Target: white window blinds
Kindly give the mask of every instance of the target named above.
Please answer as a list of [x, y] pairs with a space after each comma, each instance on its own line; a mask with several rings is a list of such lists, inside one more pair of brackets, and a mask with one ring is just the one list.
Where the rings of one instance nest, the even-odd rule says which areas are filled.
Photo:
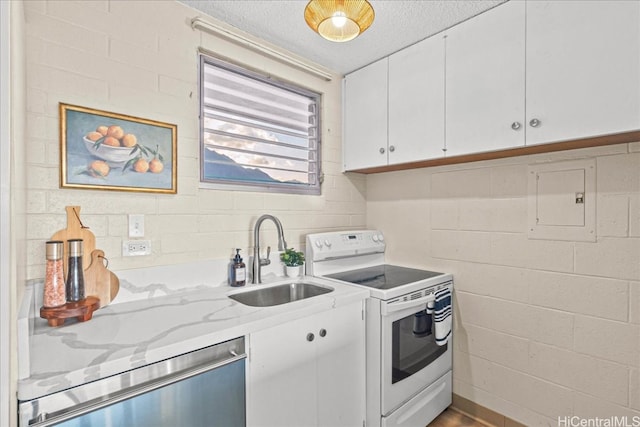
[[283, 83], [208, 57], [201, 56], [201, 182], [265, 188], [275, 191], [314, 194], [320, 194], [319, 103], [320, 95], [298, 87]]

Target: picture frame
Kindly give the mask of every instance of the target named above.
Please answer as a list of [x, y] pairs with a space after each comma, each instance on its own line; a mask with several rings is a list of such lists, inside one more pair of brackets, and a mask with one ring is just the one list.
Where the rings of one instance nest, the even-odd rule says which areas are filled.
[[74, 105], [59, 103], [60, 133], [60, 187], [66, 188], [142, 192], [177, 194], [177, 125]]

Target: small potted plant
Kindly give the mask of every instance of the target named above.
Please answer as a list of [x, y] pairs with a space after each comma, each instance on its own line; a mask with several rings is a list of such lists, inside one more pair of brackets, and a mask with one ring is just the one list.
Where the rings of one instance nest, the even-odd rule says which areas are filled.
[[292, 248], [287, 248], [280, 256], [280, 260], [284, 263], [287, 277], [297, 277], [302, 276], [303, 267], [305, 259], [304, 253], [296, 250]]

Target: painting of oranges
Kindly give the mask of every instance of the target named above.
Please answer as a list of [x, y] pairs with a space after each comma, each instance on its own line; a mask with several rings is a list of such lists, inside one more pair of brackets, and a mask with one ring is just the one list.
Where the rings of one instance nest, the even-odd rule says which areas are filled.
[[161, 122], [60, 103], [61, 175], [61, 186], [75, 188], [95, 188], [124, 191], [176, 192], [176, 162], [177, 126]]
[[[99, 125], [95, 130], [87, 133], [84, 137], [85, 146], [90, 153], [103, 160], [108, 164], [125, 163], [122, 169], [123, 173], [129, 171], [140, 173], [161, 173], [164, 168], [163, 162], [164, 158], [159, 150], [159, 144], [154, 148], [139, 144], [136, 135], [132, 133], [125, 133], [122, 127], [117, 125]], [[87, 171], [93, 175], [94, 169], [90, 163]], [[106, 177], [106, 174], [98, 174], [102, 177]]]

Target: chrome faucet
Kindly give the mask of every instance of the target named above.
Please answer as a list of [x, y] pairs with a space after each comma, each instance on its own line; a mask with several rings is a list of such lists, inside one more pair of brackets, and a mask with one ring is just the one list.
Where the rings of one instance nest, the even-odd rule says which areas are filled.
[[267, 248], [267, 258], [263, 259], [260, 258], [260, 250], [259, 235], [260, 227], [264, 220], [268, 219], [274, 222], [276, 226], [278, 234], [278, 247], [280, 251], [286, 250], [286, 243], [284, 236], [283, 228], [281, 222], [274, 216], [266, 214], [259, 217], [254, 227], [254, 249], [253, 264], [252, 284], [261, 283], [261, 267], [270, 264], [269, 253], [270, 255], [270, 247]]

